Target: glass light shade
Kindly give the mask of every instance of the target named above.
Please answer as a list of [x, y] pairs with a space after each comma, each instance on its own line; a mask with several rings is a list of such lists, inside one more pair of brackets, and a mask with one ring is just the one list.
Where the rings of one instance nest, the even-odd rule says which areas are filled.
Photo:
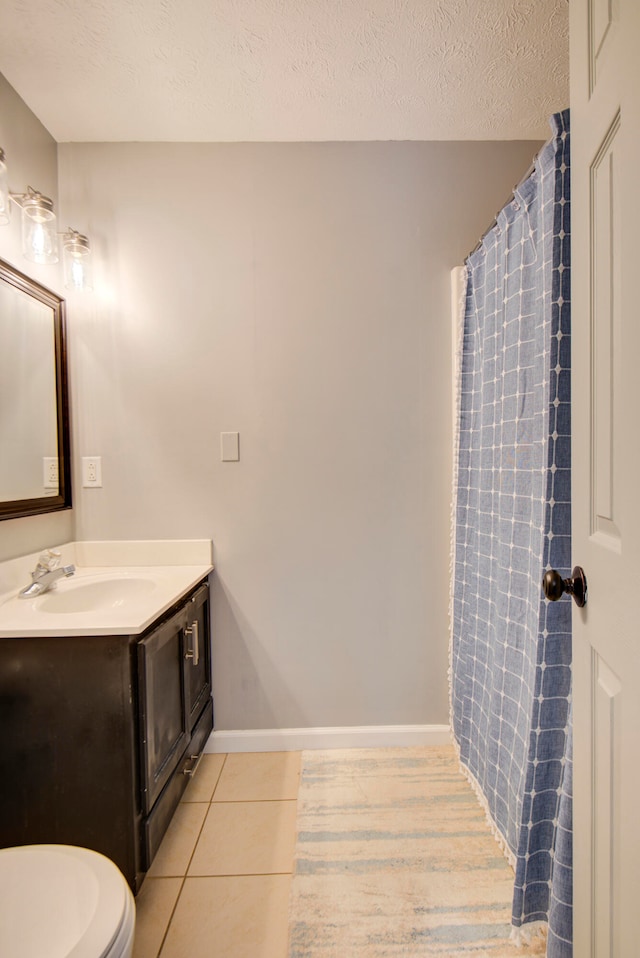
[[8, 224], [10, 220], [10, 203], [7, 176], [7, 168], [4, 150], [0, 148], [0, 225]]
[[52, 264], [58, 262], [58, 244], [56, 228], [56, 220], [52, 200], [34, 191], [30, 191], [22, 199], [22, 249], [24, 257], [31, 262], [39, 264]]
[[74, 230], [69, 230], [64, 235], [63, 246], [64, 284], [66, 288], [77, 290], [89, 290], [93, 289], [91, 262], [91, 252], [88, 238]]

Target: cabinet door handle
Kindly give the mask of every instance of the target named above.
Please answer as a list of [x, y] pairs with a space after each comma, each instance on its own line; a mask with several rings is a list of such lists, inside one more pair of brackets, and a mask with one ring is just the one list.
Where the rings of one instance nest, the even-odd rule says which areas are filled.
[[190, 755], [188, 761], [194, 763], [189, 767], [185, 766], [183, 769], [183, 774], [188, 777], [192, 778], [195, 774], [203, 757], [204, 751], [201, 751], [199, 755]]
[[185, 658], [191, 658], [193, 666], [197, 666], [199, 663], [199, 625], [197, 620], [193, 620], [192, 625], [185, 630], [185, 634], [192, 639], [191, 649], [185, 653]]

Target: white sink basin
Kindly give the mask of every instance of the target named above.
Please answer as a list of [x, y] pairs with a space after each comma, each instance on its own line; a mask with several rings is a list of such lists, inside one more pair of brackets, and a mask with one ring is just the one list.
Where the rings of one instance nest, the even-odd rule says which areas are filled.
[[0, 638], [4, 637], [138, 634], [143, 631], [160, 615], [173, 605], [211, 571], [211, 565], [195, 564], [175, 566], [76, 566], [76, 574], [57, 581], [56, 588], [37, 597], [19, 599], [18, 590], [0, 597]]
[[48, 592], [37, 600], [36, 607], [39, 612], [61, 614], [95, 612], [122, 608], [129, 602], [138, 600], [151, 594], [158, 587], [152, 579], [133, 577], [114, 577], [89, 582], [81, 580], [77, 582], [69, 581], [62, 583], [54, 590]]

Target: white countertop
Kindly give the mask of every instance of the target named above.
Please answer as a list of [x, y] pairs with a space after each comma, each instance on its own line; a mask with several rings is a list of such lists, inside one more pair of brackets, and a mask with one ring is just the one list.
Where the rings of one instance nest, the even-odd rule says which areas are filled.
[[207, 540], [159, 541], [148, 540], [143, 542], [68, 543], [54, 548], [61, 553], [60, 565], [76, 565], [74, 576], [58, 580], [54, 589], [34, 598], [17, 599], [18, 590], [30, 582], [30, 572], [35, 566], [39, 553], [0, 564], [0, 638], [40, 636], [48, 637], [82, 635], [139, 634], [213, 570], [211, 541]]

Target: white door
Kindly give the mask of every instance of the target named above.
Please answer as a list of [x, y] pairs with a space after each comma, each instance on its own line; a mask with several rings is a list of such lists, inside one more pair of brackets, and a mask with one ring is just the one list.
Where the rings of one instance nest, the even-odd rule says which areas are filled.
[[573, 613], [574, 707], [574, 958], [634, 958], [640, 951], [640, 0], [570, 0], [571, 59], [572, 341], [572, 403], [573, 561], [584, 567], [588, 583], [588, 606]]

